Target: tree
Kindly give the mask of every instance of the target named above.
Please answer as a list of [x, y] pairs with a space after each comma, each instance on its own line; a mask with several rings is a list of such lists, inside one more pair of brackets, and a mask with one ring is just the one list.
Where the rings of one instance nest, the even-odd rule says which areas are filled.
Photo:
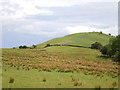
[[35, 48], [38, 46], [34, 45], [31, 47]]
[[105, 45], [107, 46], [103, 46], [103, 47], [100, 51], [103, 55], [107, 55], [108, 50], [109, 46], [110, 45]]
[[117, 51], [115, 54], [114, 59], [115, 61], [119, 61], [120, 63], [120, 51]]
[[109, 35], [111, 36], [110, 32]]
[[48, 46], [50, 46], [50, 44], [45, 45]]
[[98, 42], [94, 42], [96, 43], [91, 44], [91, 48], [94, 49], [99, 49], [99, 51], [102, 47], [102, 44]]
[[111, 39], [110, 40], [109, 45], [104, 46], [101, 50], [100, 50], [102, 54], [107, 55], [110, 57], [113, 57], [115, 59], [113, 60], [120, 61], [120, 35], [116, 36], [115, 38]]
[[100, 31], [100, 34], [102, 34], [102, 31]]
[[29, 48], [25, 45], [23, 46], [19, 46], [20, 49], [24, 49]]
[[22, 48], [24, 49], [28, 48], [25, 44]]
[[23, 46], [19, 46], [19, 47], [21, 50]]

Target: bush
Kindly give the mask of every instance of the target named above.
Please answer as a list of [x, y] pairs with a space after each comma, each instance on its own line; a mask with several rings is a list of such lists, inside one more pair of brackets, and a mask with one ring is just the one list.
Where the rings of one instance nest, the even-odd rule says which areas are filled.
[[50, 44], [45, 45], [48, 46], [50, 46]]
[[102, 31], [100, 31], [100, 34], [102, 34]]
[[34, 45], [31, 47], [35, 48], [38, 46]]
[[48, 44], [44, 47], [48, 47], [52, 45]]
[[100, 50], [102, 54], [107, 55], [110, 57], [113, 57], [115, 61], [120, 61], [120, 35], [116, 36], [115, 38], [111, 39], [110, 40], [109, 44], [105, 46]]
[[25, 44], [22, 48], [24, 49], [28, 48]]
[[102, 44], [98, 42], [94, 42], [96, 43], [91, 44], [91, 48], [94, 49], [99, 49], [99, 51], [102, 47]]
[[21, 50], [23, 46], [19, 46], [19, 47]]
[[119, 61], [120, 63], [120, 51], [117, 51], [115, 55], [114, 54], [114, 59], [115, 61]]
[[107, 45], [103, 47], [100, 51], [103, 55], [107, 55], [108, 49], [108, 45]]
[[25, 45], [23, 46], [19, 46], [20, 49], [24, 49], [29, 48]]

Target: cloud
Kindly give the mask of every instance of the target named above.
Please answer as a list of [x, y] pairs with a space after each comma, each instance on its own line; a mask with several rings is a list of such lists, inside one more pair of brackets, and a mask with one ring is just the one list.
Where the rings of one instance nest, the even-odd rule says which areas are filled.
[[86, 32], [94, 32], [92, 31], [98, 32], [102, 31], [102, 32], [107, 34], [111, 33], [113, 35], [118, 35], [118, 30], [117, 26], [112, 27], [104, 28], [104, 25], [102, 29], [102, 25], [101, 28], [98, 28], [94, 26], [69, 26], [64, 29], [66, 30], [70, 33], [69, 34], [77, 33]]
[[[16, 21], [13, 23], [9, 24], [11, 25], [6, 24], [6, 26], [4, 23], [4, 27], [7, 27], [5, 28], [7, 29], [4, 28], [4, 30], [11, 32], [15, 32], [24, 34], [29, 35], [29, 34], [32, 35], [44, 36], [55, 37], [60, 37], [60, 36], [68, 34], [66, 30], [65, 32], [63, 28], [65, 26], [57, 22], [50, 22], [46, 21], [48, 22], [44, 21], [33, 21], [31, 22], [24, 20], [25, 21], [21, 21], [21, 23], [14, 25], [14, 23], [18, 21]], [[22, 22], [23, 22], [25, 23], [23, 25]], [[12, 29], [11, 26], [14, 26]], [[19, 28], [18, 26], [19, 25]], [[11, 29], [8, 29], [9, 28]]]
[[[94, 2], [116, 2], [119, 0], [104, 0], [106, 1], [102, 0], [1, 0], [0, 5], [1, 6], [0, 11], [1, 11], [0, 16], [1, 17], [5, 19], [10, 18], [14, 18], [12, 19], [19, 18], [23, 18], [30, 15], [42, 14], [43, 15], [51, 15], [55, 12], [48, 10], [50, 9], [45, 9], [45, 7], [49, 7], [47, 8], [54, 7], [69, 7], [77, 5], [84, 5], [85, 3]], [[42, 7], [38, 9], [37, 7]]]
[[60, 37], [61, 37], [68, 34], [83, 32], [101, 31], [105, 33], [111, 33], [112, 35], [116, 35], [118, 31], [117, 30], [117, 0], [104, 0], [106, 1], [100, 0], [0, 0], [0, 20], [2, 20], [3, 40], [4, 42], [3, 47], [9, 47], [17, 45], [21, 45], [25, 43], [27, 46], [27, 42], [30, 46], [30, 44], [40, 43], [39, 41], [43, 42], [53, 38]]
[[28, 1], [24, 0], [12, 0], [8, 1], [9, 0], [0, 2], [1, 8], [0, 7], [1, 14], [0, 12], [0, 17], [4, 19], [2, 20], [11, 18], [14, 19], [19, 18], [23, 18], [30, 15], [42, 14], [43, 15], [49, 15], [53, 14], [53, 12], [49, 10], [41, 9], [36, 8], [36, 5], [33, 4]]

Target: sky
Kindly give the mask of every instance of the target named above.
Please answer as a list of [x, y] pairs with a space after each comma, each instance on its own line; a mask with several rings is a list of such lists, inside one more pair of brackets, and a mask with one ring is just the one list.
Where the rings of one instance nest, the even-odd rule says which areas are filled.
[[30, 46], [34, 44], [38, 44], [46, 41], [51, 39], [61, 37], [69, 34], [85, 32], [91, 32], [95, 31], [98, 32], [102, 31], [104, 33], [108, 34], [110, 33], [115, 36], [118, 35], [118, 1], [120, 0], [0, 0], [0, 34], [2, 43], [0, 47], [5, 48], [9, 48], [16, 47], [21, 45], [25, 45]]

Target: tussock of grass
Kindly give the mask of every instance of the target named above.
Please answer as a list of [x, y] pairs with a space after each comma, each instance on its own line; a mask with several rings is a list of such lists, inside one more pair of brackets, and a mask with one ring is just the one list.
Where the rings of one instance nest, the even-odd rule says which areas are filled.
[[43, 82], [46, 82], [46, 78], [43, 78]]
[[10, 83], [14, 83], [14, 78], [10, 77], [9, 82]]

